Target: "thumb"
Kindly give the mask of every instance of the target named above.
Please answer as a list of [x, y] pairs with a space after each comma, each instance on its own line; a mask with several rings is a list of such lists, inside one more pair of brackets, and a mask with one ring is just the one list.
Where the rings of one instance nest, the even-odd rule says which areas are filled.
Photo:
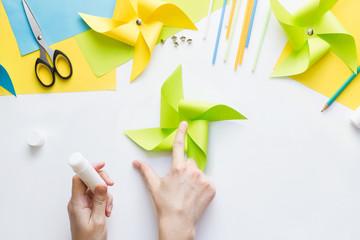
[[140, 173], [144, 180], [147, 186], [151, 193], [153, 193], [155, 189], [156, 188], [157, 188], [160, 182], [160, 180], [158, 176], [156, 174], [151, 167], [151, 166], [144, 162], [135, 160], [134, 162], [133, 160], [133, 167]]
[[93, 201], [93, 207], [92, 211], [93, 211], [92, 215], [97, 221], [98, 222], [102, 220], [103, 220], [105, 224], [105, 212], [107, 200], [107, 186], [104, 184], [101, 184], [97, 185], [94, 192]]

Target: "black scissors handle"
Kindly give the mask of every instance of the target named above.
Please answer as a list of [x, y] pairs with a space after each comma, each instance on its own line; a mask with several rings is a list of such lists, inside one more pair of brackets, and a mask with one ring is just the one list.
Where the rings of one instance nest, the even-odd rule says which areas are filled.
[[[54, 69], [57, 74], [63, 79], [68, 79], [72, 76], [73, 72], [72, 65], [70, 60], [63, 52], [59, 50], [55, 50], [53, 58]], [[64, 58], [62, 59], [66, 61], [66, 62], [69, 72], [64, 74], [60, 71], [59, 70], [58, 65], [57, 67], [58, 62], [57, 62], [60, 58]]]
[[[50, 87], [54, 85], [55, 81], [55, 72], [54, 68], [52, 68], [48, 62], [49, 61], [45, 61], [41, 58], [38, 58], [36, 61], [35, 66], [35, 70], [36, 76], [39, 82], [45, 87]], [[43, 71], [47, 70], [47, 72], [45, 75], [43, 74], [40, 75], [40, 72], [45, 72]], [[46, 80], [48, 81], [43, 81], [45, 77], [44, 77], [46, 74]], [[44, 69], [46, 70], [41, 70]]]
[[[53, 58], [53, 63], [54, 67], [52, 67], [46, 59], [42, 59], [41, 57], [36, 60], [35, 67], [35, 71], [37, 78], [41, 84], [45, 87], [50, 87], [54, 85], [55, 81], [55, 73], [57, 73], [61, 79], [68, 79], [72, 76], [73, 72], [73, 70], [71, 62], [68, 57], [64, 53], [59, 50], [55, 50]], [[68, 70], [68, 72], [64, 73], [61, 71], [58, 65], [58, 61], [64, 61], [67, 66]], [[43, 74], [39, 73], [45, 71], [46, 69], [47, 73]]]

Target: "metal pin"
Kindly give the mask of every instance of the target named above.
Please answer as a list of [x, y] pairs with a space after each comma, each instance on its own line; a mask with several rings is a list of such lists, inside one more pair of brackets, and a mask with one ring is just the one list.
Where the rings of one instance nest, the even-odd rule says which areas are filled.
[[141, 19], [137, 19], [136, 22], [136, 24], [140, 26], [142, 24], [142, 20]]
[[42, 40], [42, 36], [40, 34], [37, 38], [38, 40]]
[[166, 41], [167, 40], [161, 39], [161, 44], [164, 45]]
[[178, 47], [179, 45], [179, 44], [176, 40], [174, 43], [175, 47]]
[[309, 29], [307, 33], [308, 33], [309, 36], [312, 36], [314, 34], [314, 30], [313, 29]]
[[172, 36], [171, 38], [174, 42], [178, 39], [177, 38], [176, 36]]
[[187, 39], [187, 43], [190, 44], [192, 43], [192, 39]]
[[181, 36], [180, 39], [183, 43], [186, 39], [186, 37], [185, 36]]

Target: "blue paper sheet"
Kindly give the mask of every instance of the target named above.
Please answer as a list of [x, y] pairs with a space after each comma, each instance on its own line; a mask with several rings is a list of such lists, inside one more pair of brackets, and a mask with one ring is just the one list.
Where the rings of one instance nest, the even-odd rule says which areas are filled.
[[[77, 13], [79, 12], [85, 12], [91, 15], [101, 16], [111, 18], [116, 4], [116, 0], [26, 0], [43, 32], [46, 42], [50, 45], [61, 41], [88, 30], [90, 29]], [[24, 55], [40, 49], [32, 33], [25, 14], [21, 0], [1, 0], [4, 6], [17, 41], [21, 54]]]
[[16, 93], [9, 75], [4, 67], [0, 64], [0, 86], [2, 87], [15, 96], [16, 96]]

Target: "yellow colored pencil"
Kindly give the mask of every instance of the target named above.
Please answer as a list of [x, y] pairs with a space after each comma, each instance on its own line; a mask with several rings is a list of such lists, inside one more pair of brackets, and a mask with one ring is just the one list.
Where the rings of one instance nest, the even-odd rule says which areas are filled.
[[233, 0], [232, 5], [232, 6], [231, 10], [228, 24], [227, 28], [226, 39], [230, 38], [229, 37], [231, 27], [233, 19], [235, 8], [235, 7], [237, 0]]
[[249, 28], [249, 26], [251, 18], [252, 9], [254, 2], [254, 0], [248, 0], [244, 20], [241, 36], [239, 43], [236, 59], [234, 68], [236, 71], [239, 64], [242, 64], [244, 53], [247, 36]]

